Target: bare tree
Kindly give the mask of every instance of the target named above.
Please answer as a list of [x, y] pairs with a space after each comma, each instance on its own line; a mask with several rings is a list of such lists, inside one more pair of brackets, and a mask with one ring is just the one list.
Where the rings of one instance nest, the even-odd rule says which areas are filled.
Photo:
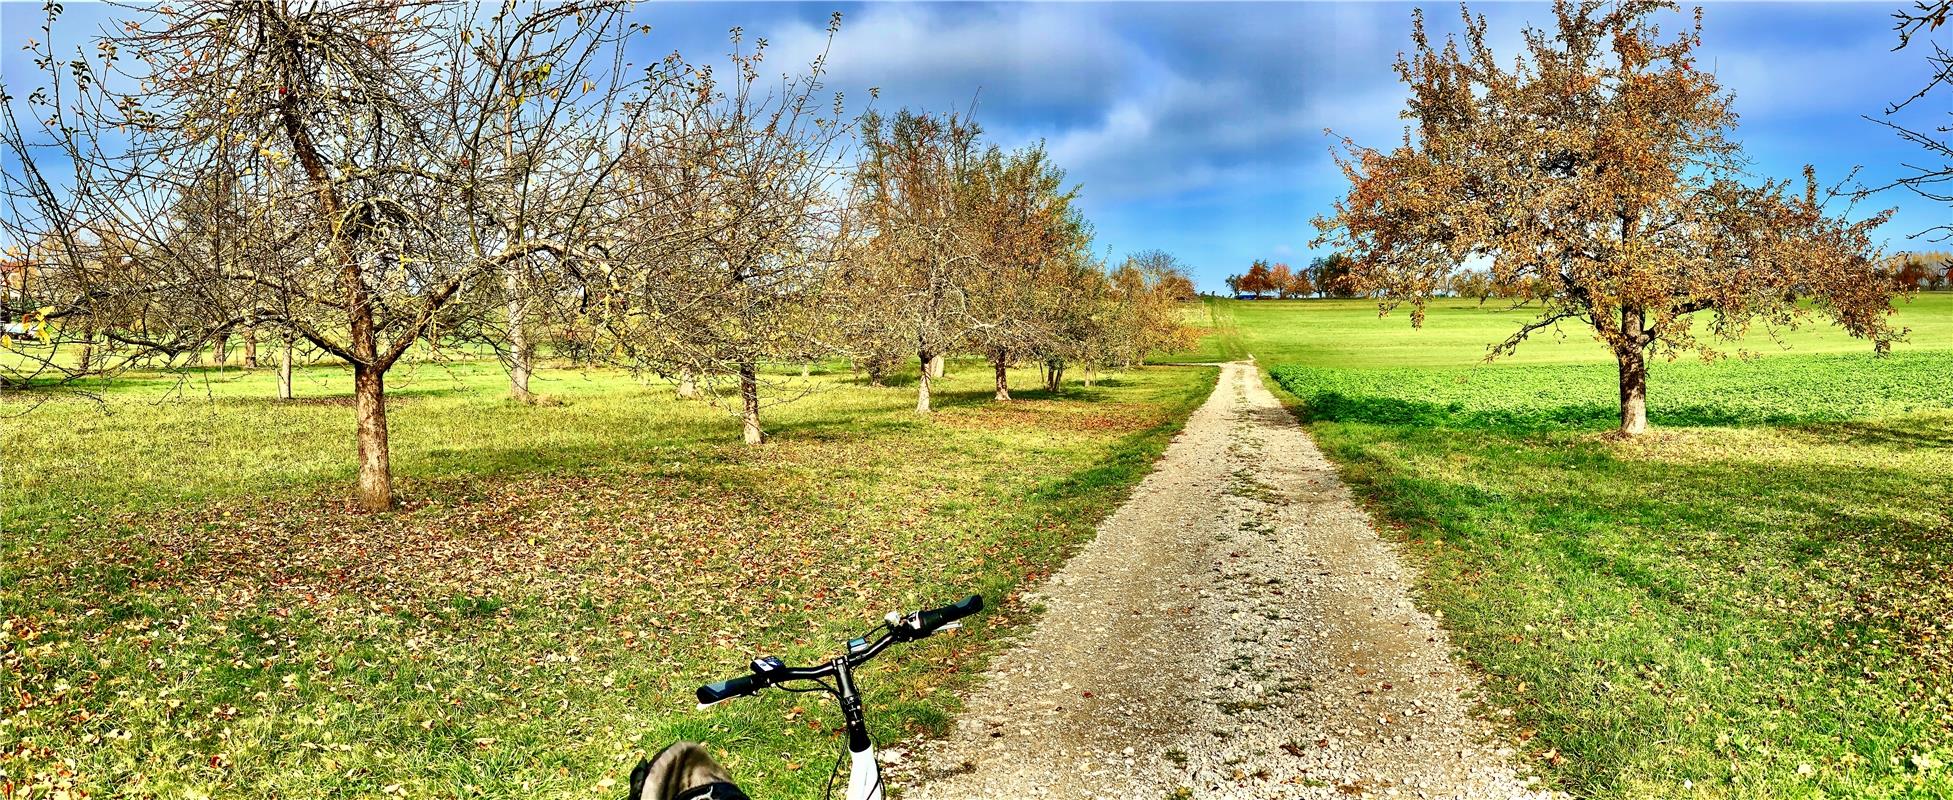
[[[821, 83], [826, 55], [817, 57], [803, 76], [782, 76], [776, 88], [762, 85], [763, 40], [746, 52], [740, 30], [733, 29], [733, 80], [721, 83], [708, 68], [691, 68], [682, 93], [692, 101], [683, 111], [645, 119], [645, 130], [623, 164], [635, 191], [625, 200], [615, 251], [595, 291], [599, 319], [630, 366], [677, 378], [681, 396], [695, 393], [701, 381], [716, 400], [720, 384], [732, 384], [746, 443], [763, 441], [762, 406], [800, 397], [808, 384], [770, 379], [761, 367], [769, 363], [809, 361], [833, 351], [824, 303], [843, 223], [837, 153], [847, 133], [840, 94], [826, 95]], [[830, 42], [841, 21], [837, 13], [829, 23]]]
[[1172, 254], [1159, 250], [1146, 250], [1132, 255], [1110, 273], [1108, 294], [1111, 346], [1108, 353], [1121, 365], [1143, 365], [1151, 354], [1190, 349], [1195, 343], [1194, 331], [1184, 322], [1180, 304], [1186, 302], [1184, 286], [1190, 282], [1185, 266]]
[[993, 146], [979, 159], [968, 180], [969, 235], [977, 249], [980, 268], [973, 277], [970, 308], [973, 321], [967, 346], [990, 360], [995, 380], [995, 401], [1009, 401], [1008, 370], [1016, 361], [1038, 350], [1045, 340], [1058, 335], [1042, 310], [1066, 301], [1062, 294], [1072, 289], [1067, 279], [1072, 265], [1087, 257], [1091, 230], [1073, 204], [1078, 188], [1064, 188], [1064, 173], [1050, 162], [1041, 145], [1006, 154]]
[[831, 290], [837, 304], [847, 312], [842, 316], [839, 338], [855, 369], [870, 386], [886, 387], [889, 376], [907, 359], [914, 357], [913, 338], [905, 332], [906, 325], [886, 274], [867, 236], [857, 235], [844, 240]]
[[871, 310], [892, 333], [910, 347], [918, 363], [917, 412], [927, 414], [931, 409], [931, 362], [963, 346], [974, 322], [970, 313], [971, 291], [982, 271], [978, 248], [969, 233], [971, 195], [967, 186], [979, 155], [975, 146], [981, 127], [956, 115], [937, 117], [904, 110], [889, 119], [869, 112], [861, 122], [861, 158], [854, 175], [855, 206], [867, 244], [856, 251], [863, 262], [856, 289], [875, 300]]
[[[1949, 119], [1936, 126], [1904, 123], [1899, 120], [1901, 114], [1937, 91], [1953, 90], [1953, 53], [1940, 41], [1925, 38], [1924, 45], [1931, 50], [1925, 55], [1931, 71], [1925, 85], [1908, 97], [1885, 107], [1883, 118], [1866, 117], [1890, 128], [1902, 138], [1920, 147], [1936, 164], [1907, 165], [1912, 173], [1878, 189], [1902, 187], [1928, 200], [1953, 206], [1953, 140], [1947, 137], [1953, 130], [1953, 106], [1944, 103]], [[1915, 39], [1935, 33], [1953, 18], [1953, 0], [1917, 0], [1913, 7], [1894, 13], [1894, 28], [1899, 40], [1894, 49], [1901, 50], [1916, 44]], [[1921, 233], [1938, 242], [1953, 238], [1953, 221], [1931, 226]]]
[[[194, 0], [174, 6], [159, 6], [97, 42], [98, 62], [69, 67], [44, 53], [55, 86], [72, 87], [83, 96], [68, 103], [37, 90], [35, 101], [51, 115], [29, 131], [9, 114], [4, 139], [25, 163], [48, 163], [47, 149], [73, 163], [71, 180], [49, 181], [34, 166], [8, 186], [11, 201], [41, 211], [8, 224], [15, 238], [59, 241], [73, 293], [45, 316], [88, 319], [104, 307], [138, 298], [206, 298], [163, 333], [91, 326], [109, 339], [144, 351], [187, 352], [242, 325], [279, 327], [350, 366], [354, 372], [359, 504], [375, 511], [392, 505], [384, 377], [443, 317], [479, 317], [465, 306], [470, 288], [522, 261], [576, 258], [594, 234], [592, 209], [621, 148], [589, 146], [616, 131], [615, 118], [648, 113], [649, 105], [624, 100], [659, 73], [628, 70], [623, 45], [643, 27], [625, 23], [622, 3], [504, 4], [491, 14], [460, 0], [318, 3]], [[222, 244], [198, 258], [190, 230], [151, 224], [198, 187], [247, 216], [215, 234]], [[90, 271], [80, 253], [112, 226], [143, 241], [142, 269]], [[511, 173], [522, 170], [580, 183], [586, 190], [553, 192], [549, 204], [503, 190]], [[107, 78], [138, 90], [104, 91]]]
[[1039, 336], [1030, 354], [1039, 364], [1046, 392], [1060, 392], [1066, 371], [1074, 365], [1084, 365], [1089, 373], [1098, 367], [1118, 363], [1121, 346], [1117, 339], [1117, 311], [1110, 284], [1102, 262], [1081, 251], [1074, 257], [1055, 263], [1044, 274], [1037, 306]]

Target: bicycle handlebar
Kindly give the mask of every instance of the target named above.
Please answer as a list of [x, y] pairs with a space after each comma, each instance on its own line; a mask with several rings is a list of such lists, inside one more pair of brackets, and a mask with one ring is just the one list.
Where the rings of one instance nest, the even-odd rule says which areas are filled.
[[[959, 602], [937, 608], [914, 612], [894, 624], [889, 624], [882, 639], [850, 652], [849, 664], [859, 664], [878, 654], [893, 642], [912, 642], [932, 635], [951, 623], [979, 612], [985, 607], [981, 595], [972, 595]], [[752, 695], [784, 681], [817, 679], [829, 676], [835, 672], [835, 662], [831, 661], [816, 667], [785, 667], [776, 659], [769, 658], [756, 661], [755, 671], [749, 674], [700, 686], [695, 693], [699, 703], [704, 706], [743, 696]], [[761, 662], [771, 662], [772, 667], [764, 672], [758, 671], [767, 667]]]
[[981, 611], [984, 607], [981, 595], [972, 595], [963, 600], [943, 607], [916, 612], [908, 617], [905, 624], [895, 628], [898, 638], [904, 641], [912, 641], [930, 636], [948, 624]]
[[737, 697], [755, 694], [767, 687], [768, 682], [757, 675], [747, 675], [700, 686], [697, 690], [696, 695], [700, 705], [710, 705]]

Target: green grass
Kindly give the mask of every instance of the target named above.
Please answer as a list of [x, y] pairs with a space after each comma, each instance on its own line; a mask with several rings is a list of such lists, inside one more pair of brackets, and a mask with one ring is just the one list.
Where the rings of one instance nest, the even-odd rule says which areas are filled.
[[[637, 757], [680, 737], [708, 742], [757, 797], [815, 797], [838, 747], [838, 712], [817, 696], [777, 695], [695, 712], [690, 692], [701, 682], [737, 674], [755, 654], [816, 661], [890, 609], [934, 604], [980, 590], [993, 600], [1058, 566], [1147, 469], [1214, 380], [1208, 368], [1156, 368], [1120, 373], [1052, 398], [1024, 384], [1008, 407], [988, 403], [989, 372], [974, 363], [954, 372], [931, 420], [914, 415], [912, 386], [856, 387], [844, 372], [816, 375], [812, 396], [766, 411], [771, 444], [746, 449], [729, 414], [617, 372], [549, 369], [537, 377], [544, 405], [513, 404], [493, 363], [419, 364], [388, 379], [399, 512], [371, 516], [351, 510], [352, 424], [346, 373], [328, 366], [301, 370], [298, 402], [275, 402], [269, 369], [125, 375], [90, 398], [65, 395], [27, 411], [28, 396], [8, 400], [0, 575], [0, 798], [65, 788], [100, 797], [616, 797]], [[885, 740], [941, 728], [959, 687], [1021, 618], [988, 612], [969, 631], [891, 653], [862, 673], [874, 729]]]
[[[1424, 327], [1412, 329], [1407, 308], [1380, 318], [1374, 300], [1237, 301], [1208, 298], [1203, 312], [1195, 312], [1189, 322], [1212, 332], [1195, 352], [1171, 354], [1164, 360], [1183, 361], [1231, 360], [1252, 355], [1263, 365], [1296, 364], [1317, 367], [1460, 367], [1483, 361], [1489, 345], [1499, 342], [1537, 314], [1533, 309], [1512, 309], [1495, 300], [1481, 306], [1476, 300], [1435, 299]], [[1589, 332], [1574, 324], [1539, 331], [1512, 356], [1498, 360], [1501, 365], [1612, 363], [1612, 358]], [[1778, 342], [1760, 330], [1740, 347], [1723, 348], [1733, 355], [1745, 350], [1754, 355], [1844, 353], [1866, 353], [1869, 344], [1819, 320], [1782, 333]], [[1910, 340], [1894, 346], [1898, 353], [1953, 347], [1953, 292], [1927, 292], [1898, 307], [1895, 324], [1911, 329]]]
[[1601, 348], [1571, 332], [1566, 342], [1529, 344], [1516, 359], [1480, 366], [1483, 349], [1527, 317], [1441, 303], [1422, 332], [1396, 317], [1379, 322], [1360, 302], [1212, 303], [1208, 352], [1225, 358], [1254, 353], [1353, 486], [1422, 568], [1422, 603], [1441, 614], [1464, 658], [1486, 675], [1486, 710], [1557, 786], [1579, 797], [1941, 797], [1953, 795], [1953, 348], [1953, 298], [1928, 295], [1900, 312], [1914, 339], [1883, 360], [1834, 331], [1805, 329], [1789, 336], [1790, 350], [1754, 344], [1758, 359], [1656, 364], [1649, 383], [1653, 434], [1631, 442], [1612, 441], [1614, 372]]
[[[1709, 426], [1835, 422], [1953, 409], [1953, 350], [1904, 352], [1880, 358], [1868, 354], [1788, 355], [1743, 361], [1656, 363], [1650, 370], [1650, 421], [1659, 426]], [[1269, 375], [1304, 399], [1304, 419], [1505, 430], [1550, 429], [1607, 429], [1618, 424], [1618, 374], [1611, 364], [1554, 364], [1523, 367], [1403, 368], [1363, 369], [1313, 367], [1291, 364], [1270, 367]]]

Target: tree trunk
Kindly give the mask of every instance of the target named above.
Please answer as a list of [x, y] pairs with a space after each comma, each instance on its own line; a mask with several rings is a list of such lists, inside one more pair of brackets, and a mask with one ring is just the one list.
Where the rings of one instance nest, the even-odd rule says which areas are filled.
[[919, 366], [917, 412], [921, 414], [931, 414], [931, 368], [933, 354], [924, 351], [919, 353]]
[[751, 362], [742, 362], [739, 368], [743, 426], [745, 444], [756, 445], [763, 441], [763, 433], [760, 425], [759, 414], [760, 410], [756, 363]]
[[944, 377], [946, 369], [946, 359], [944, 355], [940, 354], [935, 354], [927, 363], [927, 371], [931, 379], [940, 379]]
[[1616, 352], [1619, 365], [1620, 423], [1618, 433], [1624, 437], [1636, 436], [1647, 431], [1646, 395], [1647, 369], [1645, 352], [1638, 348]]
[[241, 366], [246, 369], [258, 369], [256, 332], [254, 328], [246, 328], [243, 333], [243, 353]]
[[532, 369], [530, 358], [521, 345], [516, 345], [511, 354], [510, 374], [511, 386], [511, 395], [515, 400], [525, 403], [533, 402], [534, 397], [529, 388]]
[[220, 367], [227, 365], [228, 353], [229, 335], [227, 332], [218, 334], [213, 341], [212, 354], [212, 363]]
[[801, 366], [800, 375], [801, 379], [808, 379], [811, 375], [812, 362], [803, 362]]
[[369, 511], [384, 511], [392, 508], [388, 436], [384, 391], [384, 372], [378, 368], [357, 364], [354, 368], [357, 422], [358, 468], [358, 499], [362, 508]]
[[283, 400], [289, 400], [293, 398], [293, 336], [289, 333], [282, 333], [281, 337], [282, 341], [278, 365], [278, 399]]
[[80, 354], [78, 356], [79, 369], [82, 374], [87, 374], [93, 371], [92, 363], [95, 355], [94, 341], [95, 337], [92, 323], [82, 330]]
[[1061, 386], [1063, 373], [1065, 368], [1062, 361], [1047, 361], [1046, 370], [1046, 390], [1054, 395], [1060, 390]]
[[511, 267], [504, 270], [504, 280], [507, 298], [506, 309], [509, 319], [510, 360], [509, 373], [511, 384], [511, 396], [519, 402], [528, 403], [534, 401], [529, 386], [532, 369], [533, 353], [524, 322], [524, 305], [522, 301], [520, 278], [515, 269]]
[[[335, 224], [325, 247], [328, 259], [343, 264], [337, 283], [345, 295], [343, 307], [348, 314], [348, 348], [355, 374], [358, 459], [358, 500], [366, 510], [385, 511], [392, 507], [383, 378], [392, 361], [380, 360], [372, 291], [361, 269], [362, 260], [353, 256]], [[336, 184], [314, 142], [294, 91], [276, 101], [278, 115], [294, 154], [317, 197], [317, 212], [320, 218], [337, 222], [344, 207]], [[299, 63], [298, 40], [294, 36], [280, 39], [283, 63]]]
[[993, 354], [993, 366], [995, 374], [996, 391], [994, 397], [995, 401], [1011, 401], [1008, 385], [1008, 362], [1002, 354]]
[[863, 366], [869, 385], [878, 387], [885, 386], [886, 366], [879, 357], [869, 359]]
[[690, 399], [698, 396], [698, 386], [696, 374], [689, 369], [681, 370], [676, 394], [682, 399]]
[[1645, 313], [1642, 309], [1625, 307], [1621, 309], [1619, 337], [1614, 346], [1619, 369], [1620, 413], [1619, 436], [1630, 437], [1644, 433], [1647, 429], [1646, 404], [1646, 382], [1647, 378], [1646, 347], [1649, 337], [1646, 332]]

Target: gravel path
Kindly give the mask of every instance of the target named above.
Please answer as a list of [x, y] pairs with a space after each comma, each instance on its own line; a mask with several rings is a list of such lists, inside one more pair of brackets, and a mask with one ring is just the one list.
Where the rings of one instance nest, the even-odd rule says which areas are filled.
[[1095, 540], [1026, 600], [1047, 607], [1038, 627], [997, 660], [949, 738], [927, 744], [890, 774], [909, 796], [938, 800], [1038, 797], [1066, 798], [1544, 797], [1514, 773], [1510, 749], [1489, 744], [1491, 729], [1470, 714], [1473, 679], [1450, 660], [1446, 634], [1409, 597], [1410, 575], [1392, 547], [1382, 542], [1314, 443], [1262, 384], [1252, 363], [1225, 364], [1218, 386], [1128, 502], [1103, 523]]

